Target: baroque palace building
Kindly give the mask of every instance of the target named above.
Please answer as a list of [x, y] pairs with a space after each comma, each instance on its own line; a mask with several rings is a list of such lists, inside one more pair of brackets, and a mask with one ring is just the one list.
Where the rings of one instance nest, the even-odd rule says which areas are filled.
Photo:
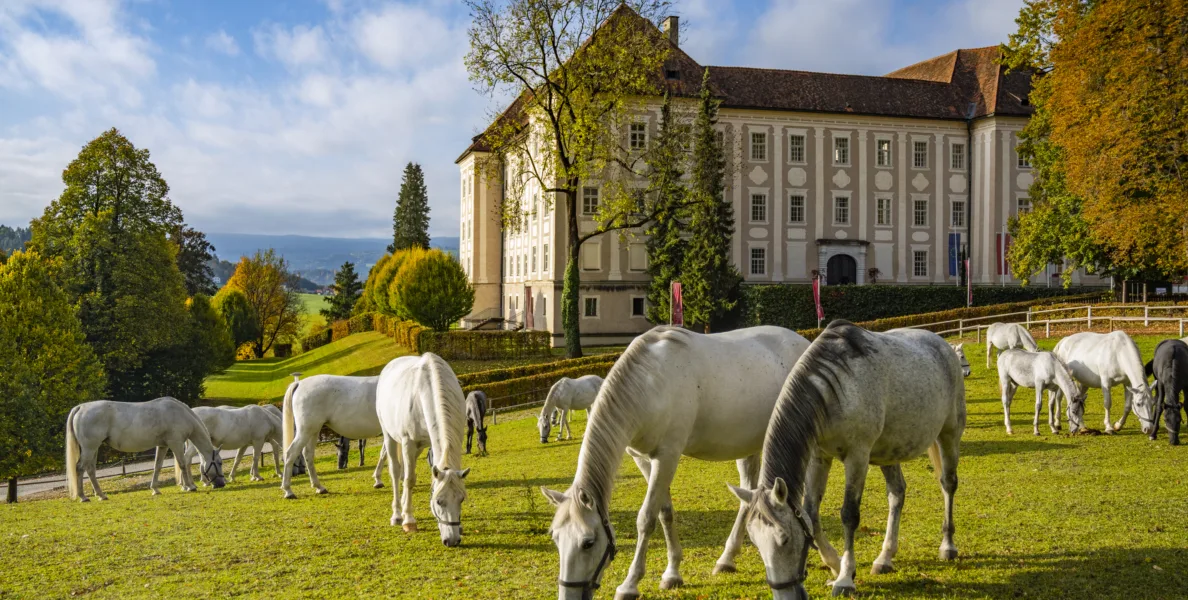
[[[961, 49], [877, 77], [740, 67], [708, 67], [712, 89], [721, 102], [718, 122], [728, 159], [726, 197], [733, 202], [735, 221], [732, 258], [747, 284], [808, 284], [819, 274], [823, 284], [959, 285], [959, 249], [969, 248], [973, 285], [1018, 285], [1005, 267], [1006, 220], [1030, 208], [1028, 190], [1034, 178], [1029, 164], [1017, 154], [1018, 135], [1033, 111], [1028, 102], [1031, 75], [999, 66], [997, 47]], [[498, 205], [505, 186], [485, 176], [477, 164], [486, 149], [479, 135], [457, 160], [461, 178], [460, 260], [477, 292], [471, 323], [496, 316], [554, 333], [554, 344], [562, 344], [560, 302], [566, 256], [566, 207], [540, 201], [540, 193], [524, 190], [528, 225], [513, 232], [501, 229]], [[583, 343], [622, 343], [651, 326], [644, 317], [647, 258], [642, 234], [611, 232], [585, 242], [582, 250], [580, 304]], [[671, 16], [663, 25], [673, 49], [665, 74], [690, 96], [695, 95], [705, 68], [679, 49], [679, 20]], [[658, 131], [660, 99], [630, 124], [629, 145], [644, 144]], [[579, 199], [581, 232], [592, 232], [600, 190], [595, 180], [583, 184]], [[1075, 285], [1109, 285], [1096, 277], [1076, 272]]]

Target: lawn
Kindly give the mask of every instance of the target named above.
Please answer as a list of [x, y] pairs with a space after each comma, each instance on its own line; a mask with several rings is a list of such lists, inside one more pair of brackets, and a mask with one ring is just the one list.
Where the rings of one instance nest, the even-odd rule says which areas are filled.
[[[187, 494], [170, 487], [158, 498], [141, 489], [111, 494], [111, 501], [80, 505], [57, 499], [1, 506], [0, 597], [278, 597], [555, 598], [558, 557], [547, 532], [552, 512], [537, 489], [542, 484], [563, 490], [572, 479], [579, 441], [540, 444], [530, 414], [520, 413], [490, 426], [490, 457], [463, 459], [470, 468], [463, 547], [446, 549], [431, 526], [424, 473], [413, 497], [423, 530], [410, 536], [389, 525], [391, 489], [372, 490], [368, 467], [336, 471], [327, 446], [317, 464], [330, 495], [313, 496], [305, 478], [296, 479], [297, 500], [285, 501], [269, 469], [267, 481]], [[946, 564], [936, 559], [941, 527], [941, 495], [924, 459], [904, 465], [908, 487], [895, 574], [871, 577], [868, 570], [880, 547], [887, 510], [885, 490], [877, 469], [868, 479], [857, 546], [859, 594], [866, 598], [1184, 598], [1188, 585], [1188, 448], [1147, 441], [1132, 419], [1121, 434], [1095, 436], [1031, 435], [1028, 390], [1021, 390], [1015, 402], [1015, 436], [1005, 435], [994, 373], [985, 371], [982, 346], [970, 345], [973, 374], [967, 381], [969, 420], [962, 446], [956, 522], [960, 559]], [[659, 593], [657, 586], [665, 560], [663, 536], [654, 536], [642, 590], [650, 598], [769, 598], [760, 558], [748, 543], [738, 560], [738, 574], [710, 576], [738, 506], [724, 484], [738, 481], [734, 465], [684, 459], [673, 489], [677, 528], [684, 547], [684, 589]], [[624, 460], [610, 513], [622, 550], [607, 572], [600, 598], [611, 598], [633, 555], [635, 514], [646, 486], [632, 463]], [[841, 472], [835, 468], [823, 510], [825, 527], [835, 545], [840, 545]], [[809, 591], [813, 598], [827, 598], [827, 573], [815, 558], [810, 560]], [[1101, 428], [1101, 395], [1095, 391], [1088, 402], [1087, 425]], [[1145, 357], [1151, 357], [1155, 338], [1139, 340]], [[364, 348], [383, 338], [356, 336]], [[376, 445], [370, 444], [367, 463], [374, 465]], [[579, 434], [585, 423], [578, 417], [573, 428]]]
[[320, 314], [320, 310], [330, 307], [323, 295], [302, 293], [304, 294], [299, 294], [302, 304], [303, 314], [301, 320], [300, 332], [298, 336], [299, 339], [305, 337], [315, 325], [327, 325], [326, 318]]

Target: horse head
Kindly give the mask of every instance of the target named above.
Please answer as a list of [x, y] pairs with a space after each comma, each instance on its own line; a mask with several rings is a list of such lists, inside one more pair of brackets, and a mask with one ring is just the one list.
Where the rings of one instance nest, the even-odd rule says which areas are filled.
[[614, 558], [617, 550], [613, 530], [605, 511], [597, 507], [593, 498], [586, 490], [572, 488], [564, 493], [541, 487], [542, 493], [557, 510], [551, 528], [551, 534], [560, 556], [560, 569], [558, 581], [558, 598], [565, 600], [589, 600], [600, 586], [601, 579], [605, 569]]
[[540, 439], [542, 444], [548, 443], [548, 440], [552, 424], [551, 419], [551, 415], [546, 415], [542, 413], [538, 418], [538, 428], [540, 435]]
[[950, 344], [959, 360], [959, 363], [962, 369], [963, 377], [969, 377], [971, 374], [971, 367], [963, 349], [963, 343], [957, 344]]
[[430, 509], [437, 522], [442, 542], [446, 547], [458, 547], [461, 543], [462, 532], [461, 523], [461, 515], [462, 503], [466, 500], [465, 480], [471, 469], [456, 470], [448, 468], [442, 470], [435, 466], [430, 469], [433, 478]]
[[205, 481], [209, 481], [215, 489], [225, 487], [225, 481], [223, 473], [223, 464], [221, 456], [221, 449], [214, 448], [210, 457], [201, 454], [201, 478]]
[[482, 428], [477, 428], [478, 438], [477, 442], [479, 451], [480, 453], [485, 454], [487, 453], [487, 449], [486, 445], [488, 437], [487, 431], [488, 427], [480, 427]]
[[1133, 387], [1125, 384], [1125, 390], [1135, 414], [1139, 418], [1142, 432], [1148, 435], [1154, 435], [1158, 426], [1156, 413], [1157, 409], [1155, 401], [1145, 380], [1142, 385]]
[[799, 506], [789, 502], [788, 488], [782, 478], [777, 478], [771, 490], [761, 486], [757, 489], [749, 490], [729, 486], [731, 490], [746, 506], [746, 524], [749, 537], [760, 553], [765, 565], [767, 582], [771, 590], [774, 600], [807, 600], [808, 596], [803, 584], [807, 575], [806, 565], [809, 549], [815, 546], [811, 526]]

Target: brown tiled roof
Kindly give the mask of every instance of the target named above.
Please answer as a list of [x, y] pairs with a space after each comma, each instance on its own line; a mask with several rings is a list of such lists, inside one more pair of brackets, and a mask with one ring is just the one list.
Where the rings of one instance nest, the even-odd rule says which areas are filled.
[[975, 117], [994, 115], [1031, 116], [1033, 109], [1027, 102], [1032, 74], [1025, 71], [1006, 72], [1006, 68], [997, 62], [1000, 51], [997, 46], [972, 49], [960, 49], [889, 73], [884, 77], [905, 80], [923, 80], [946, 84], [951, 87], [957, 101], [965, 103], [960, 112], [965, 113], [969, 103], [976, 103]]

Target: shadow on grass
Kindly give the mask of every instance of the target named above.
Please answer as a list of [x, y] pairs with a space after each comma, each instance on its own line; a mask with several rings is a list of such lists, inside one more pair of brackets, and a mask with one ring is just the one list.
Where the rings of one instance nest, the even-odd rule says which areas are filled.
[[533, 493], [539, 493], [539, 487], [543, 486], [567, 488], [573, 482], [573, 477], [554, 477], [551, 478], [509, 479], [487, 480], [479, 481], [467, 484], [467, 489], [478, 489], [501, 488], [512, 487], [521, 488], [526, 485], [530, 487]]
[[[1044, 441], [1033, 439], [1012, 439], [1014, 440], [988, 441], [961, 441], [960, 452], [961, 457], [972, 456], [988, 456], [1000, 454], [1018, 454], [1060, 450], [1064, 450], [1077, 447], [1072, 444]], [[1031, 436], [1030, 430], [1026, 435]]]
[[1188, 588], [1188, 553], [1181, 549], [1157, 548], [1105, 548], [1090, 552], [1049, 553], [1002, 556], [974, 556], [958, 559], [957, 565], [959, 569], [974, 568], [983, 571], [982, 576], [996, 581], [945, 583], [925, 576], [915, 581], [878, 582], [878, 577], [867, 577], [863, 591], [879, 594], [933, 598], [974, 597], [1005, 598], [1021, 597], [1036, 598], [1105, 598], [1116, 599], [1181, 597]]

